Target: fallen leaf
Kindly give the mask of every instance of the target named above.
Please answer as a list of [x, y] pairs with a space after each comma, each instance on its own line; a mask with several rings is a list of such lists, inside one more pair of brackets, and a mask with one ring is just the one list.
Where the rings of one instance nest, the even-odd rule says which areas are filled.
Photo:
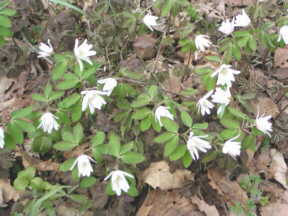
[[7, 203], [12, 200], [15, 201], [17, 201], [18, 200], [20, 196], [19, 192], [16, 191], [11, 185], [8, 179], [0, 179], [0, 207], [3, 207], [7, 206]]
[[280, 198], [277, 202], [271, 203], [270, 202], [267, 206], [261, 207], [260, 213], [261, 211], [261, 216], [275, 216], [273, 215], [282, 216], [287, 216], [288, 208], [288, 191], [285, 191], [282, 195], [281, 200]]
[[270, 153], [272, 160], [270, 171], [272, 174], [275, 180], [279, 182], [281, 185], [287, 189], [288, 188], [286, 180], [287, 170], [287, 166], [284, 160], [283, 154], [276, 150], [277, 149], [272, 149], [271, 148]]
[[179, 188], [183, 186], [188, 182], [194, 180], [194, 175], [188, 170], [177, 170], [173, 173], [170, 172], [170, 168], [167, 162], [165, 161], [161, 161], [152, 163], [151, 164], [143, 173], [142, 176], [143, 181], [155, 189], [160, 188], [158, 189], [165, 190]]
[[234, 203], [239, 202], [243, 205], [246, 205], [248, 198], [246, 192], [240, 187], [238, 183], [234, 181], [230, 181], [226, 176], [221, 173], [221, 170], [215, 169], [208, 169], [208, 177], [210, 180], [209, 185], [210, 183], [211, 187], [215, 189], [219, 194], [223, 196], [226, 201], [227, 202], [231, 205], [236, 204]]
[[274, 66], [277, 68], [288, 68], [288, 48], [277, 48], [274, 55]]
[[175, 75], [170, 75], [168, 79], [165, 80], [163, 84], [164, 88], [168, 90], [169, 92], [178, 94], [181, 90], [181, 85], [182, 83], [180, 77], [174, 76]]
[[203, 213], [198, 210], [196, 205], [192, 203], [189, 199], [183, 196], [178, 192], [174, 191], [164, 191], [152, 190], [154, 191], [149, 191], [149, 192], [144, 202], [138, 211], [136, 215], [137, 216], [205, 216]]
[[205, 213], [208, 216], [219, 216], [219, 214], [217, 208], [213, 205], [214, 206], [209, 205], [203, 200], [199, 199], [197, 196], [193, 196], [192, 198], [191, 196], [191, 202], [195, 204], [196, 204], [200, 211]]
[[254, 111], [254, 113], [258, 113], [261, 115], [271, 115], [272, 117], [276, 117], [279, 113], [279, 109], [278, 107], [270, 97], [255, 97], [257, 98], [251, 101], [251, 105]]
[[242, 6], [253, 5], [257, 3], [257, 0], [225, 0], [225, 3], [231, 6]]
[[141, 58], [146, 59], [150, 59], [154, 57], [156, 52], [155, 47], [155, 43], [156, 45], [157, 40], [150, 35], [146, 34], [147, 35], [142, 35], [137, 37], [134, 42], [133, 45], [134, 48], [136, 52], [136, 55]]

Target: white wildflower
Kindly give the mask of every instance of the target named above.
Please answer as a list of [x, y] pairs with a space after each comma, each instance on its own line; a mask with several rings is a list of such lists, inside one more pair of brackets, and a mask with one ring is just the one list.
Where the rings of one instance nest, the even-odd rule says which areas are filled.
[[281, 27], [279, 33], [278, 41], [279, 41], [283, 40], [285, 44], [288, 44], [288, 25], [285, 25]]
[[79, 177], [84, 176], [90, 176], [93, 171], [92, 165], [91, 165], [90, 161], [96, 162], [91, 158], [91, 157], [84, 154], [78, 156], [76, 160], [74, 162], [70, 169], [70, 170], [74, 169], [77, 163], [78, 171], [78, 173]]
[[207, 93], [201, 98], [199, 100], [197, 104], [198, 112], [201, 112], [201, 115], [204, 116], [206, 114], [211, 114], [211, 111], [210, 111], [214, 106], [214, 104], [209, 101], [208, 98], [213, 94], [213, 90], [212, 90]]
[[53, 130], [57, 131], [59, 129], [59, 125], [56, 120], [57, 119], [59, 119], [56, 116], [49, 112], [46, 112], [46, 113], [42, 115], [40, 119], [40, 123], [38, 127], [38, 128], [42, 128], [44, 132], [46, 132], [50, 134]]
[[40, 43], [39, 48], [38, 54], [38, 58], [44, 58], [48, 57], [52, 54], [54, 50], [53, 51], [53, 46], [51, 44], [49, 38], [47, 42], [48, 44], [48, 45], [42, 42]]
[[113, 78], [108, 78], [99, 80], [98, 81], [99, 84], [104, 84], [102, 91], [103, 89], [103, 92], [105, 92], [107, 96], [110, 96], [113, 90], [117, 85], [117, 80]]
[[226, 35], [230, 35], [234, 30], [234, 20], [231, 21], [227, 19], [228, 20], [224, 20], [221, 24], [221, 25], [218, 29], [218, 30]]
[[187, 143], [187, 148], [189, 151], [193, 160], [197, 160], [199, 157], [199, 151], [202, 152], [206, 153], [207, 151], [208, 150], [212, 148], [209, 142], [201, 138], [205, 138], [209, 136], [208, 135], [200, 136], [194, 136], [193, 132], [190, 132], [189, 137]]
[[249, 17], [245, 11], [246, 10], [242, 9], [242, 14], [237, 15], [234, 20], [234, 26], [237, 27], [246, 27], [250, 25], [251, 21]]
[[234, 74], [235, 75], [240, 73], [240, 71], [232, 69], [231, 67], [233, 67], [230, 65], [222, 64], [212, 75], [212, 77], [216, 77], [214, 76], [218, 75], [217, 81], [217, 85], [224, 85], [226, 84], [229, 89], [232, 85], [232, 81], [233, 83], [235, 80]]
[[151, 14], [146, 14], [143, 19], [143, 23], [152, 31], [154, 30], [154, 26], [157, 26], [158, 25], [157, 21], [158, 17], [157, 16], [149, 15]]
[[195, 38], [195, 44], [197, 49], [201, 51], [205, 51], [206, 48], [209, 48], [212, 44], [213, 43], [209, 40], [209, 36], [205, 35], [197, 35]]
[[228, 154], [234, 158], [237, 156], [240, 156], [241, 152], [241, 142], [234, 141], [238, 138], [239, 138], [239, 135], [235, 137], [230, 139], [224, 143], [224, 145], [222, 151], [224, 154]]
[[4, 148], [5, 142], [5, 137], [4, 130], [1, 126], [0, 129], [0, 148]]
[[231, 94], [229, 90], [229, 89], [222, 90], [224, 89], [217, 87], [214, 94], [212, 96], [212, 102], [219, 104], [221, 104], [220, 105], [217, 110], [217, 114], [220, 115], [222, 115], [224, 111], [226, 106], [230, 103], [231, 98]]
[[127, 180], [126, 180], [125, 176], [132, 178], [134, 178], [134, 176], [126, 172], [119, 170], [115, 170], [117, 171], [113, 171], [103, 180], [107, 180], [111, 177], [112, 189], [119, 197], [121, 195], [121, 191], [123, 191], [127, 193], [130, 187]]
[[155, 114], [156, 121], [157, 119], [161, 127], [162, 127], [161, 117], [166, 117], [172, 120], [174, 120], [174, 118], [171, 112], [168, 110], [169, 108], [164, 106], [160, 106], [156, 109]]
[[273, 117], [271, 115], [265, 116], [263, 115], [261, 116], [260, 117], [258, 112], [256, 119], [256, 125], [257, 129], [261, 131], [265, 134], [267, 134], [270, 138], [271, 136], [270, 132], [274, 131], [272, 129], [272, 123], [268, 121]]
[[82, 91], [81, 94], [84, 95], [82, 103], [82, 111], [85, 111], [89, 106], [90, 113], [93, 114], [95, 110], [96, 109], [101, 110], [102, 106], [106, 104], [106, 102], [102, 96], [100, 95], [106, 95], [106, 93], [104, 92], [99, 91], [95, 90], [88, 90], [86, 91]]
[[84, 66], [82, 61], [84, 61], [90, 64], [91, 65], [93, 64], [90, 59], [90, 56], [92, 56], [96, 55], [96, 51], [92, 50], [91, 50], [93, 46], [92, 45], [87, 43], [87, 39], [85, 39], [83, 43], [79, 46], [79, 41], [77, 38], [75, 41], [74, 52], [74, 54], [80, 67], [81, 72], [82, 71]]

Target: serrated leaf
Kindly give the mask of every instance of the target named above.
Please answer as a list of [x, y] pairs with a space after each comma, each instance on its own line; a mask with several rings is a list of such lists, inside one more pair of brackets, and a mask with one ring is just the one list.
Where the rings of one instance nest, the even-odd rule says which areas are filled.
[[240, 111], [231, 107], [228, 107], [228, 111], [234, 116], [240, 118], [244, 120], [249, 120], [250, 119], [247, 115]]
[[38, 94], [33, 94], [32, 97], [33, 100], [41, 102], [48, 102], [48, 99], [43, 96], [44, 95]]
[[59, 107], [64, 108], [68, 108], [72, 106], [78, 102], [80, 100], [81, 96], [79, 94], [75, 93], [71, 95], [70, 96], [65, 98], [64, 100], [59, 103]]
[[54, 80], [58, 80], [63, 77], [64, 73], [67, 71], [68, 65], [67, 61], [63, 60], [62, 61], [58, 61], [54, 67], [52, 71], [52, 79]]
[[97, 131], [95, 135], [91, 140], [91, 141], [94, 147], [95, 146], [100, 145], [104, 143], [105, 137], [105, 133], [101, 131]]
[[49, 98], [49, 102], [50, 101], [56, 100], [60, 98], [64, 95], [64, 91], [55, 91], [53, 92], [52, 92]]
[[121, 148], [120, 155], [122, 155], [132, 150], [134, 146], [134, 142], [132, 141], [128, 143], [123, 145]]
[[53, 148], [59, 151], [67, 151], [71, 150], [78, 145], [75, 143], [73, 143], [65, 141], [60, 141], [62, 142], [59, 142], [53, 145]]
[[132, 102], [131, 107], [136, 108], [138, 108], [146, 105], [150, 103], [151, 99], [149, 96], [150, 95], [144, 94], [142, 94], [138, 96], [137, 99]]
[[192, 125], [194, 126], [191, 128], [196, 129], [207, 129], [208, 127], [208, 123], [206, 122], [202, 123], [198, 123]]
[[31, 106], [27, 107], [13, 112], [11, 114], [12, 118], [14, 119], [26, 117], [31, 114], [33, 110]]
[[82, 179], [79, 186], [81, 187], [79, 188], [88, 188], [94, 185], [97, 181], [98, 180], [94, 177], [90, 176], [91, 177], [86, 177]]
[[192, 161], [192, 158], [189, 151], [186, 151], [185, 155], [183, 156], [182, 161], [184, 167], [187, 168], [191, 165]]
[[69, 159], [62, 163], [59, 168], [60, 171], [65, 172], [70, 170], [72, 166], [76, 159], [77, 158], [73, 158]]
[[28, 122], [23, 120], [17, 119], [19, 120], [15, 120], [14, 123], [18, 125], [22, 130], [26, 132], [31, 133], [35, 132], [36, 128], [34, 126], [31, 122]]
[[140, 130], [143, 132], [147, 130], [151, 127], [153, 119], [153, 117], [154, 116], [150, 115], [144, 119], [140, 122]]
[[141, 120], [147, 117], [151, 112], [152, 111], [148, 108], [144, 107], [144, 108], [139, 109], [135, 111], [132, 115], [132, 119], [139, 120]]

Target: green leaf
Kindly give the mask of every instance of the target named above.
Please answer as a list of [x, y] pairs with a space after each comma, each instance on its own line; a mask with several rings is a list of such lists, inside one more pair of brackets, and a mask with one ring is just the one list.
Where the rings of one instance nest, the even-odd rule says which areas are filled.
[[192, 125], [194, 126], [191, 128], [196, 129], [207, 129], [208, 127], [208, 123], [206, 122], [202, 123], [198, 123]]
[[26, 169], [19, 172], [17, 176], [18, 179], [18, 177], [23, 178], [21, 177], [26, 178], [30, 180], [35, 176], [36, 170], [34, 167], [30, 167], [26, 168]]
[[151, 110], [145, 107], [140, 109], [139, 109], [135, 111], [132, 115], [132, 119], [139, 120], [141, 120], [145, 118], [150, 114], [152, 113]]
[[34, 152], [41, 153], [45, 153], [49, 151], [51, 149], [52, 145], [52, 141], [51, 137], [41, 136], [40, 137], [36, 137], [33, 141], [32, 145], [32, 149]]
[[250, 119], [247, 115], [240, 111], [231, 107], [228, 107], [228, 111], [234, 116], [244, 120], [248, 120]]
[[75, 75], [70, 73], [68, 74], [64, 74], [64, 81], [61, 82], [56, 85], [57, 88], [61, 90], [65, 90], [73, 88], [80, 82], [79, 78]]
[[236, 136], [239, 134], [239, 130], [237, 129], [225, 129], [221, 131], [220, 135], [222, 139], [227, 140]]
[[118, 158], [120, 155], [120, 148], [121, 146], [120, 141], [120, 137], [114, 133], [110, 133], [109, 140], [109, 152], [108, 152], [109, 154]]
[[100, 145], [104, 143], [105, 137], [105, 133], [101, 131], [97, 131], [95, 135], [91, 140], [91, 141], [94, 147], [95, 146]]
[[63, 172], [69, 171], [71, 168], [76, 159], [77, 158], [72, 158], [65, 161], [65, 162], [60, 165], [59, 170]]
[[63, 128], [61, 131], [61, 136], [63, 140], [69, 142], [76, 143], [75, 140], [75, 138], [72, 132], [67, 128]]
[[169, 159], [173, 161], [177, 160], [181, 158], [185, 155], [187, 149], [186, 146], [187, 145], [181, 144], [179, 145], [178, 145], [174, 152], [169, 156]]
[[30, 133], [32, 133], [36, 131], [36, 129], [32, 123], [30, 122], [18, 119], [19, 120], [15, 120], [14, 123], [18, 125], [23, 131]]
[[82, 179], [79, 186], [81, 187], [79, 188], [88, 188], [94, 185], [97, 181], [97, 180], [96, 178], [91, 176], [92, 177], [86, 177]]
[[14, 181], [13, 185], [16, 190], [24, 191], [29, 184], [31, 182], [26, 178], [16, 178]]
[[171, 140], [166, 143], [164, 149], [164, 156], [167, 157], [172, 154], [177, 147], [178, 146], [179, 138], [178, 136], [174, 136]]
[[154, 116], [150, 115], [144, 119], [140, 122], [140, 130], [143, 132], [147, 130], [151, 127], [153, 119], [153, 117]]
[[73, 94], [68, 97], [67, 97], [57, 105], [59, 105], [59, 107], [64, 108], [68, 108], [75, 104], [80, 100], [81, 96], [79, 94], [75, 93]]
[[132, 102], [131, 107], [136, 108], [138, 108], [146, 105], [150, 103], [151, 99], [149, 95], [145, 94], [142, 94], [138, 96], [137, 99]]
[[5, 28], [10, 28], [12, 25], [11, 20], [6, 16], [0, 15], [0, 26], [7, 27]]
[[139, 195], [139, 193], [137, 189], [135, 184], [131, 184], [129, 189], [127, 193], [129, 196], [135, 197]]
[[0, 25], [0, 35], [4, 37], [4, 38], [7, 37], [11, 37], [13, 34], [11, 30], [9, 29], [11, 28], [1, 27]]
[[161, 11], [161, 16], [165, 16], [164, 17], [169, 15], [172, 8], [173, 4], [172, 0], [168, 0], [168, 1], [164, 3]]
[[32, 97], [33, 100], [41, 102], [48, 102], [48, 99], [43, 96], [44, 95], [38, 94], [33, 94]]
[[223, 61], [219, 58], [221, 57], [215, 56], [205, 56], [205, 58], [209, 61], [221, 63]]
[[72, 115], [71, 113], [71, 118], [73, 122], [76, 122], [80, 120], [82, 116], [82, 107], [81, 103], [78, 103], [74, 105], [73, 106], [71, 109]]
[[164, 128], [165, 126], [165, 129], [171, 132], [177, 133], [179, 128], [178, 124], [172, 120], [168, 118], [164, 117], [162, 117], [161, 119], [161, 123], [162, 121]]
[[54, 93], [53, 91], [49, 97], [49, 101], [53, 101], [58, 99], [62, 97], [64, 95], [64, 91], [54, 91]]
[[26, 117], [31, 114], [33, 110], [31, 106], [25, 108], [12, 112], [11, 115], [13, 119], [23, 118]]
[[12, 9], [8, 8], [4, 8], [6, 9], [0, 10], [0, 15], [11, 16], [15, 16], [16, 15], [16, 11]]
[[80, 13], [80, 14], [84, 14], [83, 10], [82, 10], [79, 8], [66, 1], [62, 0], [48, 0], [56, 4], [58, 4], [71, 9], [76, 11]]
[[174, 137], [177, 136], [175, 133], [167, 132], [165, 132], [155, 138], [154, 139], [153, 141], [157, 143], [164, 143], [168, 141]]
[[146, 159], [145, 158], [142, 154], [135, 152], [128, 152], [126, 153], [122, 155], [121, 154], [121, 159], [124, 163], [131, 164], [137, 164], [142, 162]]
[[158, 87], [155, 85], [153, 85], [149, 87], [148, 92], [149, 96], [153, 99], [154, 98], [158, 95]]
[[128, 143], [123, 145], [121, 148], [120, 155], [122, 155], [132, 150], [134, 146], [134, 142], [132, 141]]
[[65, 141], [61, 141], [59, 142], [55, 144], [54, 144], [53, 148], [59, 151], [67, 151], [71, 150], [78, 145], [75, 143], [73, 143]]
[[22, 144], [24, 142], [24, 138], [22, 130], [17, 124], [10, 122], [7, 127], [7, 131], [12, 138], [15, 143], [18, 144]]
[[74, 125], [73, 132], [73, 137], [75, 138], [75, 142], [79, 144], [80, 144], [80, 143], [84, 136], [83, 129], [82, 125], [79, 123], [75, 126]]
[[68, 66], [68, 62], [65, 60], [60, 61], [56, 62], [56, 64], [53, 69], [52, 72], [52, 80], [58, 80], [62, 78], [64, 74], [67, 70]]
[[192, 125], [193, 121], [190, 115], [186, 111], [182, 111], [181, 114], [181, 119], [184, 125], [190, 128]]
[[248, 44], [250, 49], [253, 51], [256, 51], [257, 47], [257, 42], [254, 37], [251, 37]]
[[252, 135], [248, 135], [250, 136], [246, 136], [243, 141], [242, 144], [242, 148], [245, 149], [249, 149], [255, 152], [257, 150], [256, 145], [256, 137]]
[[206, 74], [200, 78], [202, 78], [202, 81], [207, 91], [209, 91], [215, 88], [216, 86], [216, 79], [213, 78], [213, 76], [212, 78], [210, 74]]
[[187, 168], [191, 165], [192, 161], [192, 158], [189, 151], [186, 151], [185, 155], [183, 156], [182, 161], [184, 167]]
[[234, 118], [233, 117], [230, 113], [225, 112], [224, 116], [220, 119], [220, 122], [224, 127], [229, 128], [234, 128], [236, 129], [241, 127], [241, 122], [237, 120]]

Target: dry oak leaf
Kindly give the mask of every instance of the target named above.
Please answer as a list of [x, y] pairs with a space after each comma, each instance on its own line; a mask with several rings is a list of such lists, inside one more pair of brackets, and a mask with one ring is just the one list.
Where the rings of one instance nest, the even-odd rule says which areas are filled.
[[194, 197], [191, 197], [192, 204], [193, 203], [197, 205], [199, 210], [202, 212], [203, 212], [208, 216], [219, 216], [219, 214], [217, 208], [213, 205], [214, 206], [209, 205], [203, 200], [200, 199], [196, 196], [192, 196]]
[[137, 216], [205, 216], [205, 214], [199, 211], [196, 205], [192, 203], [189, 199], [183, 196], [178, 192], [174, 191], [163, 191], [153, 190], [148, 193], [144, 202], [138, 211], [136, 215]]
[[234, 181], [230, 181], [226, 176], [222, 174], [221, 170], [215, 169], [208, 169], [208, 177], [210, 180], [209, 185], [210, 183], [211, 187], [215, 189], [218, 193], [224, 197], [225, 201], [226, 201], [231, 204], [235, 204], [236, 202], [240, 202], [241, 204], [246, 205], [248, 200], [247, 194], [243, 190], [239, 185], [238, 183]]
[[177, 170], [173, 173], [170, 172], [170, 168], [167, 162], [165, 161], [161, 161], [157, 162], [151, 163], [151, 165], [143, 172], [142, 177], [144, 183], [146, 183], [155, 189], [160, 188], [158, 189], [164, 190], [180, 188], [186, 184], [188, 182], [194, 180], [194, 176], [190, 171], [182, 169], [183, 170]]
[[288, 208], [288, 191], [285, 191], [282, 195], [281, 199], [274, 203], [270, 203], [266, 206], [262, 207], [260, 211], [261, 212], [261, 216], [287, 216]]
[[278, 151], [275, 149], [271, 149], [270, 151], [270, 155], [272, 159], [271, 167], [270, 168], [270, 172], [272, 172], [272, 174], [275, 180], [277, 181], [286, 189], [288, 188], [286, 179], [287, 171], [287, 166], [284, 159], [283, 154]]
[[19, 192], [16, 191], [11, 185], [8, 179], [0, 179], [0, 207], [4, 207], [8, 205], [5, 204], [12, 200], [15, 201], [17, 201], [18, 200], [20, 196]]

